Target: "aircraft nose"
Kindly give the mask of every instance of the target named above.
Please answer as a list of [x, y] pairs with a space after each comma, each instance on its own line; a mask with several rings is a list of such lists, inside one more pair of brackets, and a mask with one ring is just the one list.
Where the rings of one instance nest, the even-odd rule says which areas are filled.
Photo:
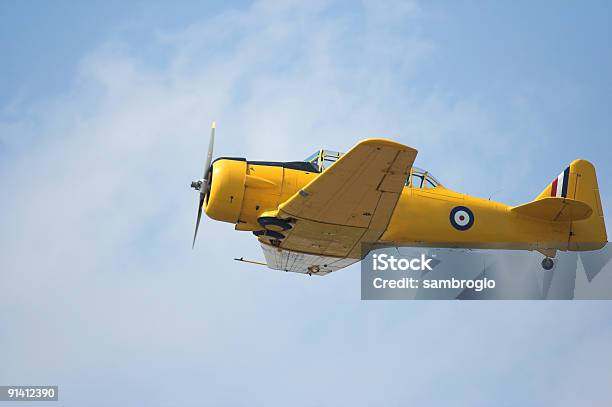
[[234, 159], [222, 158], [215, 161], [212, 166], [212, 175], [210, 179], [210, 190], [206, 204], [205, 210], [207, 215], [212, 218], [221, 221], [232, 223], [237, 223], [240, 216], [245, 189], [247, 165], [246, 160], [242, 159]]

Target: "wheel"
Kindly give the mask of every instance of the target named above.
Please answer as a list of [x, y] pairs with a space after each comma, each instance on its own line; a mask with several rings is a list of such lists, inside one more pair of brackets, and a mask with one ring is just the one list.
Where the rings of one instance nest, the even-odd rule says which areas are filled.
[[285, 237], [282, 233], [270, 230], [260, 230], [258, 231], [254, 231], [253, 234], [269, 244], [277, 247], [280, 246], [281, 242]]
[[553, 268], [554, 264], [554, 263], [553, 259], [547, 257], [543, 259], [541, 265], [542, 263], [542, 268], [545, 270], [550, 270]]
[[279, 232], [291, 229], [292, 227], [291, 223], [286, 220], [273, 217], [258, 217], [258, 223], [264, 228], [268, 230]]
[[282, 233], [270, 230], [257, 230], [259, 231], [254, 231], [253, 234], [258, 237], [265, 237], [270, 239], [281, 240], [285, 238], [285, 237]]

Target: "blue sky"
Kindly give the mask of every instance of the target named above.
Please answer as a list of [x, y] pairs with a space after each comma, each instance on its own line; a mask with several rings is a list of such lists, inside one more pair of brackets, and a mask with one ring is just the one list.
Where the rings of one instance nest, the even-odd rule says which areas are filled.
[[344, 152], [362, 137], [389, 137], [419, 149], [417, 165], [430, 169], [446, 187], [515, 205], [533, 199], [573, 158], [587, 158], [596, 165], [606, 214], [609, 220], [612, 69], [612, 9], [607, 2], [506, 2], [318, 2], [199, 3], [126, 2], [3, 2], [0, 6], [0, 181], [4, 192], [0, 207], [0, 384], [58, 383], [62, 405], [146, 404], [151, 405], [407, 405], [609, 405], [611, 306], [605, 302], [533, 303], [361, 302], [357, 265], [321, 279], [280, 273], [232, 262], [232, 257], [263, 258], [252, 235], [234, 232], [230, 225], [204, 221], [195, 252], [190, 246], [197, 201], [188, 183], [200, 174], [211, 120], [218, 120], [217, 154], [272, 160], [299, 160], [321, 146]]

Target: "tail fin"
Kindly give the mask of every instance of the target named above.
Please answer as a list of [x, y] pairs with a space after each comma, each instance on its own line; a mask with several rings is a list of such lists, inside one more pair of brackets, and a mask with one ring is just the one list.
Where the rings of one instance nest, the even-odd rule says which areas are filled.
[[607, 241], [607, 237], [604, 218], [595, 169], [591, 163], [585, 160], [575, 160], [536, 197], [536, 201], [551, 197], [566, 198], [586, 203], [592, 209], [592, 213], [588, 218], [581, 220], [573, 220], [571, 224], [569, 241], [571, 250], [594, 250], [603, 247]]

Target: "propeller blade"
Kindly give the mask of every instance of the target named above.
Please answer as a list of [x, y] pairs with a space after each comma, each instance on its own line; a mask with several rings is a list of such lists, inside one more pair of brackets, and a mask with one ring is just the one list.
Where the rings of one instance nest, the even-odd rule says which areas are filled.
[[204, 202], [205, 194], [201, 193], [200, 192], [200, 197], [199, 201], [197, 219], [195, 227], [194, 237], [193, 238], [192, 249], [195, 247], [195, 243], [197, 236], [198, 231], [202, 213], [202, 207]]
[[215, 133], [216, 127], [216, 123], [213, 121], [211, 128], [211, 135], [210, 135], [208, 151], [205, 165], [203, 179], [206, 180], [208, 179], [208, 172], [209, 172], [212, 161], [214, 144]]
[[192, 183], [192, 187], [197, 188], [199, 182], [199, 200], [198, 211], [193, 240], [192, 245], [192, 250], [195, 246], [195, 242], [196, 240], [202, 213], [202, 208], [207, 195], [210, 191], [209, 180], [209, 173], [212, 162], [216, 124], [213, 120], [211, 128], [211, 132], [206, 160], [204, 168], [203, 179], [199, 181], [195, 181]]

